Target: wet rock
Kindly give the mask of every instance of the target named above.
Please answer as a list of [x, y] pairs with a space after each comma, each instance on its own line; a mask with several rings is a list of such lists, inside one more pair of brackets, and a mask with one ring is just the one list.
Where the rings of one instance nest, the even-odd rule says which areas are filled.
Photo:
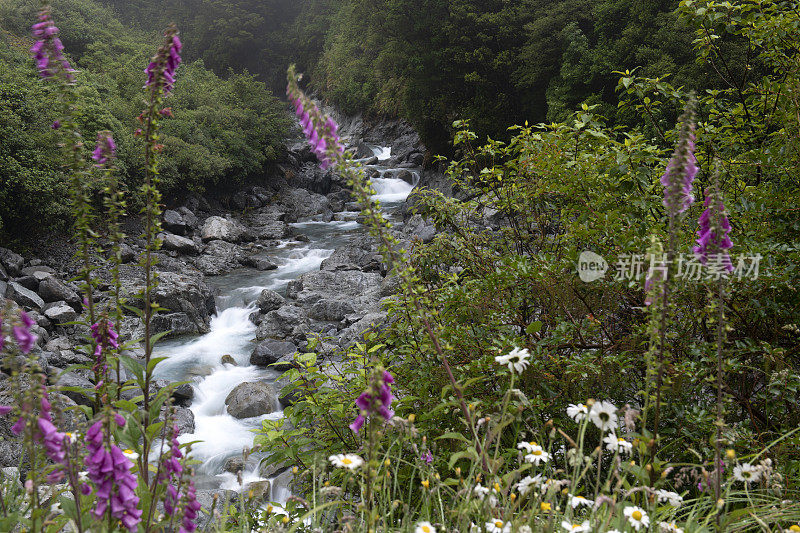
[[174, 407], [174, 422], [178, 430], [178, 434], [190, 434], [195, 432], [195, 418], [193, 413], [190, 409], [183, 407]]
[[169, 331], [169, 336], [174, 336], [195, 333], [197, 332], [197, 328], [186, 313], [180, 312], [179, 313], [159, 314], [154, 316], [151, 321], [153, 332], [157, 333]]
[[333, 214], [328, 198], [320, 194], [310, 192], [304, 189], [284, 189], [278, 196], [278, 204], [285, 209], [287, 220], [294, 222], [304, 219], [312, 219], [327, 222], [332, 220]]
[[176, 404], [184, 407], [188, 407], [194, 397], [194, 389], [189, 383], [185, 383], [180, 385], [173, 390], [172, 396], [174, 399]]
[[43, 299], [39, 295], [17, 283], [12, 281], [8, 283], [5, 296], [21, 306], [25, 307], [41, 309], [45, 303]]
[[377, 159], [374, 152], [372, 148], [362, 141], [358, 141], [356, 145], [353, 147], [354, 153], [355, 158], [359, 159], [363, 159], [375, 157]]
[[21, 275], [24, 262], [24, 258], [20, 255], [15, 253], [8, 249], [0, 247], [0, 263], [4, 268], [8, 275], [16, 277]]
[[267, 366], [277, 362], [283, 357], [292, 355], [297, 351], [297, 347], [294, 343], [286, 341], [281, 341], [273, 339], [266, 339], [258, 344], [252, 353], [249, 361], [251, 365]]
[[261, 382], [247, 382], [236, 386], [226, 398], [225, 403], [228, 408], [228, 414], [238, 419], [249, 418], [274, 412], [278, 404], [276, 392], [271, 385]]
[[235, 474], [244, 471], [245, 463], [244, 458], [240, 455], [234, 456], [227, 459], [224, 464], [224, 471]]
[[219, 275], [239, 267], [245, 256], [242, 248], [232, 243], [220, 240], [212, 240], [206, 247], [201, 257], [195, 259], [195, 265], [204, 273], [208, 275]]
[[195, 276], [169, 272], [161, 272], [159, 276], [159, 283], [153, 294], [154, 301], [167, 310], [184, 313], [194, 327], [193, 332], [203, 333], [207, 331], [209, 318], [215, 311], [215, 303], [211, 289], [200, 279]]
[[261, 481], [255, 481], [250, 483], [246, 486], [245, 493], [250, 503], [257, 506], [270, 500], [271, 486], [270, 481], [266, 480]]
[[201, 237], [204, 242], [212, 240], [221, 240], [233, 243], [240, 242], [245, 235], [245, 230], [242, 226], [235, 222], [218, 216], [210, 216], [204, 223], [201, 229]]
[[263, 314], [280, 308], [285, 303], [285, 299], [277, 292], [269, 289], [263, 289], [257, 301], [257, 305]]
[[77, 314], [73, 308], [69, 306], [66, 302], [62, 301], [49, 304], [46, 304], [43, 310], [45, 316], [50, 320], [57, 325], [61, 325], [76, 320]]
[[64, 301], [73, 308], [76, 312], [80, 312], [81, 308], [81, 299], [76, 291], [71, 288], [61, 281], [54, 277], [48, 277], [40, 282], [38, 289], [39, 296], [46, 302], [53, 302]]
[[342, 300], [322, 299], [313, 304], [309, 312], [309, 317], [318, 320], [339, 322], [344, 319], [346, 315], [356, 312], [356, 310], [350, 302]]
[[195, 255], [199, 253], [199, 246], [191, 239], [170, 233], [163, 234], [163, 247], [167, 250], [173, 250], [183, 254]]
[[411, 164], [415, 166], [421, 166], [424, 164], [425, 158], [423, 154], [418, 152], [413, 153], [409, 154], [407, 161]]
[[300, 324], [305, 322], [306, 317], [303, 309], [292, 305], [285, 305], [278, 309], [267, 313], [259, 326], [255, 337], [259, 340], [263, 340], [268, 338], [283, 339], [291, 335], [294, 328]]
[[264, 271], [275, 270], [279, 266], [268, 259], [261, 257], [248, 256], [242, 260], [242, 264], [250, 267], [260, 271]]
[[233, 366], [238, 366], [238, 365], [235, 359], [231, 355], [227, 354], [226, 354], [221, 357], [220, 363], [224, 365], [229, 364]]

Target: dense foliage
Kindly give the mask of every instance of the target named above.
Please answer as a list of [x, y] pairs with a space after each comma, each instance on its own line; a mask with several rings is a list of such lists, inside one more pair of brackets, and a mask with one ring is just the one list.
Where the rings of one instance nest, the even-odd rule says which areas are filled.
[[[238, 184], [249, 178], [263, 176], [271, 162], [275, 162], [288, 127], [287, 117], [280, 104], [263, 84], [246, 73], [235, 73], [223, 79], [206, 68], [201, 60], [181, 67], [178, 75], [185, 80], [168, 100], [174, 117], [165, 123], [161, 140], [164, 156], [161, 172], [164, 192], [168, 195], [223, 185]], [[28, 52], [29, 45], [28, 30], [35, 11], [28, 2], [7, 2], [0, 9], [3, 32], [0, 36], [0, 69], [2, 73], [0, 149], [6, 162], [0, 168], [0, 232], [19, 239], [33, 229], [56, 225], [63, 216], [64, 177], [60, 170], [59, 153], [52, 140], [51, 124], [57, 115], [49, 89], [38, 80]], [[135, 190], [142, 181], [142, 157], [135, 131], [141, 127], [136, 118], [144, 107], [141, 95], [141, 73], [148, 61], [147, 34], [124, 27], [109, 10], [90, 0], [66, 0], [54, 3], [54, 14], [61, 22], [63, 43], [78, 69], [76, 106], [84, 139], [93, 139], [98, 130], [112, 130], [119, 147], [120, 177], [128, 189]]]

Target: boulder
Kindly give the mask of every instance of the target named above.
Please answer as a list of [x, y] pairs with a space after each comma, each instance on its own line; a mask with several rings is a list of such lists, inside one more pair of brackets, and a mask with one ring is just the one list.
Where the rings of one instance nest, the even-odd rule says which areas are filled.
[[413, 153], [409, 154], [407, 161], [411, 164], [418, 167], [424, 165], [425, 158], [423, 154], [418, 152]]
[[327, 222], [332, 220], [333, 214], [328, 198], [323, 195], [311, 192], [304, 189], [286, 189], [281, 191], [278, 197], [278, 204], [285, 209], [287, 220], [294, 222], [301, 220], [310, 219]]
[[245, 229], [236, 222], [217, 216], [210, 216], [204, 223], [201, 229], [201, 237], [204, 242], [217, 239], [233, 243], [240, 242], [245, 235]]
[[271, 413], [275, 411], [278, 404], [276, 392], [271, 385], [263, 382], [247, 382], [236, 386], [226, 398], [225, 403], [228, 409], [228, 414], [238, 419], [249, 418]]
[[36, 292], [38, 288], [39, 284], [39, 280], [35, 277], [31, 275], [24, 275], [14, 280], [15, 282], [32, 291]]
[[251, 505], [258, 506], [270, 500], [271, 491], [271, 484], [269, 480], [253, 481], [247, 485], [245, 491], [246, 489], [247, 498]]
[[211, 289], [202, 280], [195, 276], [169, 272], [160, 272], [159, 277], [159, 283], [153, 294], [154, 301], [167, 310], [185, 313], [195, 328], [195, 332], [207, 332], [207, 325], [211, 315], [215, 312], [215, 302]]
[[226, 354], [221, 357], [220, 363], [224, 365], [229, 364], [233, 366], [238, 366], [236, 360], [230, 354]]
[[[55, 380], [54, 385], [61, 387], [80, 388], [92, 390], [94, 386], [88, 379], [75, 372], [68, 372], [63, 374], [59, 377], [53, 376]], [[92, 406], [93, 402], [90, 396], [82, 392], [67, 390], [61, 393], [80, 405]]]
[[197, 228], [199, 223], [198, 217], [186, 206], [183, 206], [175, 210], [180, 214], [182, 219], [188, 230], [193, 230]]
[[69, 306], [66, 302], [61, 301], [45, 305], [43, 312], [45, 316], [50, 320], [57, 325], [61, 325], [76, 320], [78, 315], [73, 308]]
[[178, 430], [178, 434], [190, 434], [195, 432], [195, 418], [193, 413], [190, 409], [183, 407], [175, 407], [174, 416], [174, 421]]
[[197, 333], [198, 329], [186, 313], [178, 312], [179, 313], [159, 314], [154, 316], [151, 321], [153, 332], [158, 333], [168, 331], [170, 336]]
[[285, 299], [277, 292], [269, 289], [264, 289], [258, 298], [257, 305], [263, 314], [280, 308], [285, 303]]
[[244, 471], [245, 463], [243, 456], [239, 455], [228, 458], [225, 462], [223, 467], [226, 472], [235, 474]]
[[8, 249], [4, 248], [0, 248], [0, 262], [10, 276], [16, 277], [21, 275], [24, 262], [24, 258], [20, 255], [15, 253]]
[[189, 383], [185, 383], [180, 385], [173, 390], [172, 396], [174, 399], [176, 404], [181, 406], [188, 407], [194, 397], [194, 389]]
[[173, 250], [183, 254], [195, 255], [199, 253], [199, 246], [191, 239], [170, 233], [166, 233], [163, 237], [163, 247], [168, 250]]
[[127, 244], [123, 243], [120, 246], [120, 255], [122, 263], [125, 264], [130, 263], [135, 261], [137, 257], [135, 250]]
[[254, 209], [262, 206], [262, 201], [254, 194], [243, 191], [240, 191], [233, 195], [231, 200], [233, 204], [238, 210], [243, 211], [247, 209]]
[[257, 270], [262, 271], [274, 270], [278, 268], [278, 265], [266, 258], [252, 256], [248, 256], [242, 260], [242, 265], [248, 266]]
[[9, 280], [9, 276], [2, 263], [0, 263], [0, 282], [5, 282]]
[[354, 313], [356, 310], [352, 304], [348, 301], [331, 299], [322, 299], [313, 304], [309, 312], [309, 317], [318, 320], [338, 322], [344, 319], [346, 315]]
[[304, 323], [306, 318], [304, 310], [299, 307], [291, 305], [284, 305], [278, 309], [267, 313], [257, 329], [256, 338], [261, 341], [268, 338], [279, 339], [283, 339], [291, 335], [295, 327]]
[[368, 313], [362, 318], [341, 332], [339, 336], [339, 343], [342, 348], [347, 348], [356, 342], [362, 339], [365, 332], [375, 330], [380, 330], [386, 322], [387, 316], [387, 312], [377, 311]]
[[43, 299], [34, 292], [24, 287], [18, 283], [12, 281], [8, 283], [5, 296], [21, 306], [25, 307], [41, 309], [45, 303]]
[[194, 260], [194, 262], [198, 269], [207, 275], [219, 275], [230, 271], [239, 267], [244, 256], [243, 249], [235, 244], [220, 240], [214, 240], [209, 242], [204, 251], [202, 256]]
[[272, 339], [266, 339], [258, 344], [252, 353], [249, 361], [251, 365], [267, 366], [277, 362], [284, 357], [293, 355], [297, 350], [297, 346], [291, 342]]
[[162, 226], [168, 231], [181, 236], [185, 235], [191, 230], [181, 213], [175, 210], [165, 210], [163, 214], [163, 221]]
[[51, 276], [42, 280], [39, 284], [38, 293], [45, 302], [55, 302], [64, 301], [69, 305], [77, 312], [81, 312], [81, 299], [76, 291], [71, 288], [61, 281], [56, 278]]

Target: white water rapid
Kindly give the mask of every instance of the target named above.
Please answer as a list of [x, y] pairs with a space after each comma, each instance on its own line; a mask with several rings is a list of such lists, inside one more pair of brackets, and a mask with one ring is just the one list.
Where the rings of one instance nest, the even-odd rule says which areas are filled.
[[[256, 309], [254, 303], [264, 288], [284, 293], [288, 282], [307, 272], [318, 269], [323, 260], [331, 255], [336, 248], [347, 243], [350, 235], [361, 230], [362, 226], [352, 220], [358, 213], [343, 213], [338, 217], [346, 220], [328, 222], [301, 222], [292, 224], [296, 231], [307, 236], [310, 242], [285, 241], [262, 255], [279, 265], [278, 269], [264, 272], [243, 268], [207, 281], [219, 289], [216, 314], [211, 321], [209, 332], [203, 335], [164, 340], [158, 344], [154, 355], [168, 357], [157, 367], [157, 377], [174, 381], [191, 381], [194, 391], [194, 398], [190, 407], [195, 417], [195, 432], [178, 437], [181, 442], [197, 441], [192, 448], [192, 456], [203, 463], [197, 467], [198, 488], [216, 488], [243, 490], [250, 483], [267, 479], [261, 476], [257, 457], [251, 458], [242, 474], [242, 486], [235, 475], [224, 471], [226, 459], [241, 455], [243, 450], [252, 446], [255, 429], [259, 429], [265, 419], [281, 419], [283, 414], [278, 405], [272, 414], [246, 419], [236, 419], [228, 414], [225, 399], [236, 386], [244, 382], [263, 381], [273, 383], [280, 374], [274, 370], [250, 365], [249, 359], [255, 345], [256, 326], [248, 318]], [[374, 165], [381, 175], [372, 180], [375, 196], [385, 210], [403, 202], [415, 186], [403, 180], [382, 176], [391, 170], [384, 166]], [[290, 494], [287, 485], [287, 474], [271, 479], [270, 501], [281, 505]], [[391, 148], [375, 147], [379, 160], [387, 160], [391, 155]], [[230, 355], [238, 366], [220, 363], [223, 355]], [[415, 185], [419, 178], [418, 172], [411, 170]]]

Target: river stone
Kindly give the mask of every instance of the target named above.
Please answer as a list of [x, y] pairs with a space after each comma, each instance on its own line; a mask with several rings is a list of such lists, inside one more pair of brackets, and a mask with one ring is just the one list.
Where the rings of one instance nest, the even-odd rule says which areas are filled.
[[189, 334], [197, 332], [197, 327], [192, 322], [187, 314], [182, 312], [177, 313], [159, 314], [154, 316], [151, 321], [152, 330], [156, 333], [170, 331], [169, 336]]
[[249, 418], [271, 413], [275, 411], [278, 402], [276, 392], [269, 384], [261, 382], [247, 382], [236, 386], [226, 398], [225, 403], [228, 408], [228, 414], [238, 419]]
[[344, 319], [346, 315], [354, 313], [356, 311], [354, 307], [350, 302], [342, 300], [321, 299], [312, 306], [309, 312], [309, 317], [318, 320], [338, 322]]
[[221, 357], [220, 363], [224, 365], [229, 364], [233, 366], [238, 366], [237, 363], [233, 357], [229, 354], [226, 354]]
[[163, 247], [168, 250], [173, 250], [183, 254], [188, 254], [195, 255], [199, 253], [199, 248], [195, 242], [191, 239], [170, 233], [166, 233], [163, 237]]
[[178, 435], [183, 434], [190, 434], [195, 432], [195, 418], [193, 413], [190, 409], [183, 407], [175, 407], [174, 416], [174, 422], [178, 430]]
[[323, 195], [311, 192], [304, 189], [286, 189], [281, 191], [278, 197], [278, 202], [286, 211], [286, 219], [293, 222], [303, 219], [312, 219], [327, 222], [331, 220], [333, 216], [329, 200]]
[[39, 283], [38, 293], [45, 302], [53, 302], [64, 301], [73, 308], [76, 312], [80, 312], [81, 308], [81, 300], [77, 292], [59, 280], [54, 277], [48, 277]]
[[201, 229], [201, 237], [204, 242], [216, 239], [234, 243], [241, 241], [246, 231], [235, 222], [218, 216], [210, 216], [204, 223]]
[[12, 300], [21, 306], [33, 308], [42, 308], [45, 303], [43, 299], [34, 292], [24, 287], [18, 283], [12, 281], [8, 283], [6, 291], [6, 297]]
[[247, 484], [246, 491], [247, 497], [250, 503], [254, 505], [259, 505], [268, 501], [269, 502], [271, 486], [270, 481], [266, 480], [256, 481]]
[[297, 351], [297, 347], [294, 343], [286, 341], [281, 341], [273, 339], [268, 339], [259, 343], [251, 354], [249, 361], [251, 365], [266, 366], [278, 362], [283, 356], [292, 355]]
[[159, 272], [159, 283], [153, 294], [154, 300], [165, 309], [175, 312], [185, 313], [194, 327], [193, 332], [205, 332], [209, 329], [207, 325], [211, 315], [215, 312], [215, 301], [211, 290], [206, 283], [195, 275], [174, 273], [175, 272]]
[[55, 324], [60, 325], [74, 321], [78, 316], [74, 309], [65, 302], [61, 301], [46, 305], [44, 309], [44, 314], [48, 319], [52, 320]]
[[283, 339], [292, 334], [295, 327], [305, 322], [305, 312], [301, 308], [291, 305], [285, 305], [276, 310], [268, 312], [257, 329], [256, 338], [260, 340], [271, 338]]
[[248, 256], [241, 261], [243, 265], [248, 266], [260, 271], [264, 271], [275, 270], [279, 266], [268, 259], [261, 257]]
[[285, 299], [277, 292], [269, 289], [264, 289], [261, 293], [257, 301], [257, 304], [262, 313], [266, 313], [280, 308], [285, 303]]
[[24, 262], [24, 258], [20, 255], [15, 253], [8, 249], [0, 247], [0, 262], [5, 268], [8, 274], [15, 277], [21, 275]]
[[185, 383], [180, 385], [173, 390], [172, 396], [174, 399], [176, 404], [181, 406], [188, 407], [194, 397], [194, 389], [189, 383]]
[[[89, 380], [74, 372], [67, 372], [58, 377], [54, 383], [57, 387], [80, 387], [80, 388], [92, 390], [94, 386]], [[63, 394], [75, 402], [80, 405], [90, 406], [94, 405], [92, 399], [86, 394], [82, 392], [72, 391], [62, 391]]]
[[189, 230], [190, 229], [180, 212], [173, 210], [165, 210], [163, 214], [163, 227], [167, 230], [178, 235], [186, 235]]
[[408, 158], [408, 162], [413, 165], [418, 167], [424, 165], [425, 158], [422, 153], [417, 152], [409, 154]]
[[244, 470], [245, 463], [244, 459], [241, 455], [237, 455], [229, 458], [225, 461], [223, 469], [227, 472], [235, 474]]
[[31, 275], [23, 275], [23, 276], [15, 279], [15, 282], [32, 291], [36, 292], [38, 288], [39, 284], [39, 280], [35, 277]]

